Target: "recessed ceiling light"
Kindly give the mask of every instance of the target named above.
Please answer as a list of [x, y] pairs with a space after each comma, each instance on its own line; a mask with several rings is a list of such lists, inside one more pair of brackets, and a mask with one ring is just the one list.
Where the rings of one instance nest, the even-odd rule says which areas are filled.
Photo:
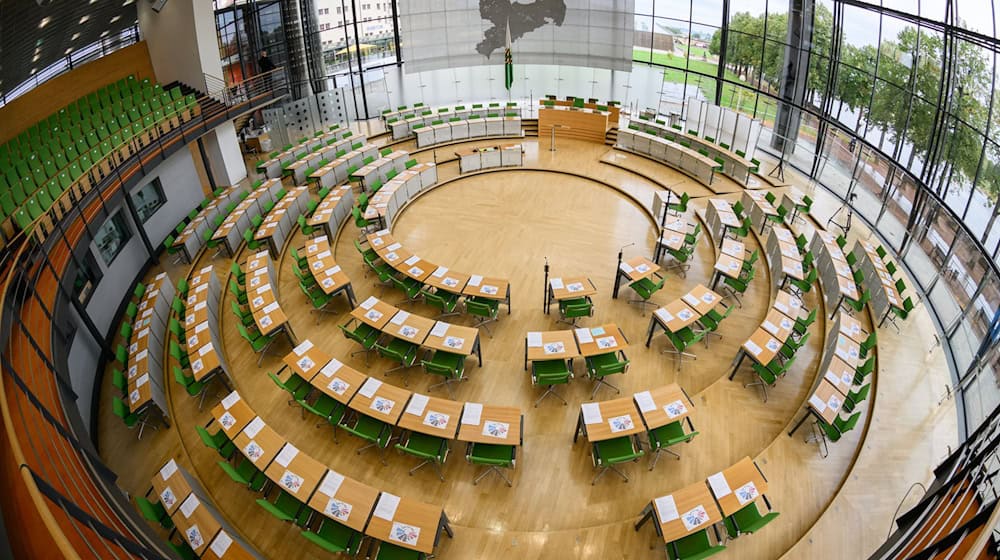
[[105, 37], [109, 34], [109, 30], [104, 30], [100, 35], [101, 37]]
[[88, 15], [84, 15], [84, 16], [80, 18], [79, 23], [82, 24], [86, 23], [90, 18], [90, 16]]
[[111, 24], [121, 19], [121, 17], [120, 15], [116, 15], [109, 20]]
[[40, 54], [38, 54], [36, 53], [33, 58], [32, 61], [33, 62], [37, 62], [40, 58]]
[[69, 55], [73, 50], [72, 46], [71, 48], [67, 48], [64, 53], [64, 54]]
[[81, 33], [77, 32], [78, 33], [74, 33], [71, 38], [71, 41], [74, 41], [80, 37]]
[[38, 26], [39, 28], [43, 28], [50, 22], [51, 18], [52, 17], [46, 16], [40, 22]]

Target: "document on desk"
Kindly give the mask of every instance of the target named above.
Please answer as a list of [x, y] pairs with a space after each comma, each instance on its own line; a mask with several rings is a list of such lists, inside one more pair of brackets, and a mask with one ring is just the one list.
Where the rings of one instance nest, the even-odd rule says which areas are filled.
[[527, 332], [527, 347], [542, 347], [542, 332]]
[[582, 403], [581, 409], [585, 425], [586, 424], [598, 424], [603, 421], [599, 405], [598, 403]]
[[667, 496], [656, 498], [654, 502], [662, 525], [668, 522], [679, 518], [679, 516], [673, 496]]
[[656, 404], [649, 390], [634, 394], [634, 399], [641, 412], [645, 413], [650, 412], [656, 409]]
[[590, 329], [586, 328], [579, 328], [574, 330], [578, 340], [580, 344], [586, 344], [594, 341]]
[[719, 472], [708, 477], [708, 481], [716, 498], [719, 499], [731, 493], [731, 489], [723, 473]]

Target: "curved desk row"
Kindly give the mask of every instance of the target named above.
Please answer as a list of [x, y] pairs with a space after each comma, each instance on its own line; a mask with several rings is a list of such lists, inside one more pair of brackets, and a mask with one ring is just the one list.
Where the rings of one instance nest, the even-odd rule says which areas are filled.
[[205, 243], [204, 234], [212, 225], [217, 216], [227, 214], [227, 207], [232, 203], [238, 204], [239, 198], [244, 191], [242, 187], [234, 185], [227, 188], [199, 212], [176, 237], [172, 246], [179, 248], [183, 253], [184, 262], [192, 263], [195, 255]]
[[297, 187], [289, 190], [275, 205], [268, 213], [255, 233], [253, 239], [256, 241], [265, 242], [273, 258], [279, 258], [286, 242], [296, 230], [298, 217], [305, 212], [310, 197], [307, 187]]
[[824, 292], [826, 307], [830, 312], [830, 319], [834, 317], [844, 299], [849, 298], [856, 301], [860, 300], [857, 286], [854, 280], [852, 268], [847, 261], [836, 236], [831, 233], [821, 230], [816, 230], [810, 242], [810, 250], [814, 255], [819, 277], [825, 288]]
[[383, 113], [383, 117], [386, 122], [387, 127], [392, 133], [393, 140], [400, 140], [412, 135], [414, 125], [429, 124], [436, 120], [446, 121], [454, 118], [465, 119], [472, 117], [486, 118], [491, 115], [499, 116], [514, 113], [519, 117], [523, 115], [516, 102], [507, 103], [505, 107], [495, 101], [484, 107], [482, 104], [473, 104], [468, 108], [464, 105], [444, 106], [431, 109], [420, 107]]
[[187, 355], [192, 376], [195, 382], [205, 384], [201, 394], [203, 398], [210, 383], [215, 379], [221, 380], [226, 387], [231, 387], [229, 380], [229, 369], [219, 343], [222, 339], [219, 332], [219, 306], [221, 302], [221, 285], [215, 274], [213, 266], [209, 265], [196, 272], [192, 271], [192, 275], [189, 280], [188, 296], [185, 301], [183, 324], [185, 330], [184, 338], [181, 342]]
[[281, 308], [277, 298], [276, 281], [277, 277], [274, 270], [274, 265], [267, 251], [248, 256], [245, 267], [247, 299], [257, 328], [260, 334], [267, 337], [272, 337], [283, 331], [288, 337], [290, 344], [295, 345], [296, 338], [286, 315]]
[[433, 264], [409, 252], [393, 239], [387, 229], [366, 235], [367, 242], [383, 261], [398, 272], [412, 279], [441, 291], [456, 295], [494, 300], [507, 306], [510, 315], [510, 282], [505, 279], [468, 274]]
[[679, 127], [669, 127], [664, 123], [650, 121], [641, 118], [636, 121], [631, 121], [627, 126], [636, 127], [641, 131], [657, 136], [671, 138], [677, 141], [683, 140], [695, 145], [697, 149], [706, 149], [713, 160], [717, 157], [724, 159], [722, 172], [736, 180], [745, 184], [748, 182], [751, 171], [757, 167], [751, 160], [731, 150], [702, 137], [684, 132]]
[[779, 290], [784, 288], [790, 278], [802, 282], [808, 273], [805, 269], [803, 263], [803, 257], [799, 250], [794, 236], [790, 230], [780, 225], [775, 225], [768, 236], [765, 245], [765, 249], [768, 259], [772, 284]]
[[367, 140], [365, 135], [356, 135], [351, 131], [337, 128], [320, 136], [309, 139], [287, 150], [281, 152], [257, 165], [257, 170], [270, 178], [280, 178], [283, 173], [283, 164], [293, 164], [299, 156], [314, 152], [319, 148], [325, 148], [320, 150], [322, 157], [328, 159], [339, 151], [349, 149], [352, 144], [360, 142], [364, 144]]
[[306, 221], [307, 225], [314, 227], [321, 227], [329, 239], [334, 239], [341, 223], [351, 214], [351, 210], [354, 204], [354, 196], [353, 189], [348, 183], [330, 190], [317, 206], [313, 213]]
[[521, 144], [508, 144], [456, 150], [455, 154], [459, 159], [460, 173], [466, 173], [493, 168], [511, 166], [522, 166], [522, 160], [523, 148]]
[[[332, 157], [325, 157], [329, 154], [324, 153], [324, 159], [329, 160], [329, 164], [316, 168], [314, 172], [308, 175], [306, 179], [318, 181], [321, 187], [331, 187], [348, 181], [352, 169], [356, 170], [362, 166], [365, 159], [370, 158], [375, 158], [379, 156], [378, 148], [374, 144], [368, 143], [355, 142], [351, 147], [351, 151], [338, 150]], [[303, 173], [308, 169], [302, 167]]]
[[390, 228], [397, 213], [406, 203], [410, 199], [414, 197], [422, 190], [430, 187], [437, 182], [437, 172], [436, 163], [428, 162], [412, 166], [385, 183], [370, 199], [364, 214], [364, 218], [369, 221], [379, 220], [384, 228]]
[[660, 137], [635, 130], [621, 129], [618, 134], [617, 147], [656, 159], [688, 174], [707, 186], [711, 185], [715, 172], [721, 166], [711, 158], [706, 157], [694, 150]]
[[416, 134], [417, 147], [424, 148], [439, 144], [462, 140], [473, 140], [479, 138], [497, 136], [524, 136], [521, 127], [521, 118], [517, 116], [496, 116], [484, 117], [472, 116], [465, 120], [455, 118], [442, 122], [436, 118], [428, 123], [415, 125], [413, 129]]
[[353, 309], [357, 304], [350, 279], [333, 258], [330, 245], [327, 236], [320, 236], [310, 240], [305, 247], [306, 261], [312, 275], [320, 289], [328, 296], [332, 296], [342, 292], [346, 295], [349, 304]]
[[868, 241], [858, 240], [852, 251], [859, 264], [859, 270], [863, 271], [864, 277], [862, 284], [871, 294], [870, 305], [881, 326], [887, 316], [891, 313], [893, 308], [904, 309], [903, 296], [897, 289], [897, 283], [882, 257], [878, 255], [877, 247]]
[[[453, 533], [442, 507], [383, 492], [331, 469], [298, 448], [265, 423], [237, 393], [233, 391], [212, 412], [213, 418], [244, 457], [266, 476], [272, 484], [299, 502], [299, 510], [310, 509], [309, 518], [319, 515], [371, 538], [427, 554], [432, 553], [443, 530], [451, 537]], [[353, 386], [352, 394], [361, 390]]]
[[264, 213], [264, 206], [275, 199], [277, 193], [283, 188], [280, 179], [270, 179], [254, 190], [244, 199], [236, 207], [225, 219], [212, 235], [211, 240], [223, 243], [229, 255], [234, 256], [239, 246], [244, 240], [243, 233], [251, 227], [251, 219]]
[[[165, 272], [161, 272], [147, 286], [144, 294], [138, 305], [127, 352], [126, 372], [128, 403], [129, 411], [146, 417], [155, 412], [165, 420], [169, 418], [164, 379], [164, 359], [163, 352], [172, 301], [176, 293], [176, 289]], [[142, 430], [137, 434], [141, 438]]]
[[160, 502], [182, 537], [195, 554], [204, 559], [215, 560], [260, 560], [261, 556], [239, 536], [212, 504], [207, 493], [194, 477], [176, 463], [175, 459], [170, 459], [152, 478], [151, 485]]
[[349, 175], [349, 180], [356, 180], [361, 182], [362, 191], [370, 190], [375, 181], [383, 183], [390, 179], [390, 172], [395, 171], [394, 175], [402, 172], [406, 169], [405, 164], [409, 156], [407, 151], [397, 150], [381, 156], [370, 163], [364, 165]]

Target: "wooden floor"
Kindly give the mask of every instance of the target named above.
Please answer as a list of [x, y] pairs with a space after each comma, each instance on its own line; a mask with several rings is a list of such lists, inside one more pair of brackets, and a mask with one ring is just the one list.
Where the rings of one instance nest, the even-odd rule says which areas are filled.
[[[421, 151], [419, 161], [439, 161], [439, 181], [448, 183], [423, 194], [400, 214], [392, 232], [407, 248], [434, 263], [463, 271], [510, 278], [512, 289], [512, 314], [502, 313], [492, 338], [483, 333], [484, 366], [467, 368], [468, 380], [456, 390], [456, 400], [520, 406], [525, 414], [525, 439], [510, 489], [494, 478], [472, 486], [476, 469], [465, 462], [460, 446], [454, 446], [440, 483], [431, 469], [406, 476], [415, 461], [392, 452], [384, 468], [373, 453], [355, 454], [360, 442], [344, 434], [334, 443], [331, 430], [301, 416], [264, 373], [276, 370], [289, 347], [281, 342], [259, 369], [228, 312], [222, 322], [224, 344], [237, 388], [262, 417], [297, 446], [333, 468], [383, 490], [443, 505], [455, 529], [455, 539], [442, 538], [439, 558], [660, 558], [663, 554], [650, 525], [634, 532], [633, 523], [650, 499], [703, 479], [748, 455], [756, 459], [771, 482], [768, 498], [781, 516], [761, 532], [732, 541], [720, 558], [862, 558], [884, 541], [897, 505], [913, 482], [927, 482], [932, 468], [958, 440], [954, 403], [937, 404], [949, 379], [941, 349], [934, 344], [932, 322], [921, 305], [898, 335], [892, 329], [880, 329], [875, 398], [862, 406], [864, 427], [849, 433], [822, 460], [816, 446], [802, 441], [808, 430], [787, 436], [818, 373], [820, 343], [828, 326], [817, 320], [810, 342], [764, 404], [756, 387], [743, 388], [751, 375], [746, 365], [732, 382], [726, 379], [738, 347], [760, 323], [771, 301], [766, 267], [762, 266], [743, 303], [720, 328], [723, 338], [695, 348], [698, 359], [677, 371], [672, 360], [659, 352], [668, 342], [660, 335], [649, 349], [642, 347], [649, 318], [626, 301], [634, 294], [625, 286], [617, 300], [611, 298], [617, 254], [623, 245], [626, 257], [652, 254], [655, 229], [647, 209], [662, 184], [692, 194], [694, 213], [702, 212], [711, 193], [688, 177], [652, 161], [592, 143], [560, 139], [556, 153], [525, 138], [525, 168], [459, 178], [452, 148]], [[525, 332], [565, 328], [541, 312], [545, 258], [554, 275], [587, 274], [598, 287], [595, 316], [583, 324], [618, 323], [630, 339], [631, 370], [613, 380], [623, 395], [677, 381], [694, 398], [697, 438], [682, 448], [680, 461], [665, 456], [651, 473], [646, 460], [627, 466], [628, 484], [609, 474], [592, 487], [593, 470], [586, 442], [571, 443], [580, 403], [588, 398], [592, 386], [576, 363], [577, 378], [561, 391], [569, 406], [550, 398], [533, 409], [538, 392], [522, 367]], [[121, 488], [132, 494], [146, 493], [151, 475], [171, 456], [200, 478], [219, 508], [253, 545], [270, 558], [317, 558], [329, 556], [252, 503], [257, 496], [230, 481], [215, 463], [221, 458], [200, 443], [194, 425], [207, 423], [214, 400], [199, 412], [196, 402], [169, 381], [173, 427], [136, 438], [103, 406], [99, 432], [101, 456], [120, 477]], [[287, 253], [280, 266], [280, 301], [296, 332], [359, 370], [378, 376], [392, 364], [376, 357], [367, 365], [336, 327], [346, 321], [347, 302], [316, 320], [296, 285]], [[715, 256], [709, 238], [702, 237], [686, 279], [672, 273], [654, 301], [668, 302], [709, 279]], [[343, 229], [334, 253], [361, 298], [379, 294], [352, 244], [358, 230], [351, 223]], [[821, 224], [837, 207], [832, 198], [816, 191], [814, 213]], [[408, 374], [409, 389], [425, 393], [432, 379], [415, 367]], [[230, 260], [202, 255], [197, 267], [212, 261], [221, 280], [227, 281]], [[736, 199], [742, 187], [722, 177], [727, 196]], [[189, 268], [165, 266], [175, 283]], [[857, 222], [848, 240], [871, 235]], [[432, 317], [432, 309], [416, 304], [410, 311]], [[815, 291], [806, 298], [807, 307], [822, 305]], [[102, 402], [110, 402], [111, 385], [102, 388]], [[398, 291], [385, 292], [391, 303], [402, 299]], [[597, 394], [602, 400], [616, 395], [606, 387]], [[612, 156], [628, 170], [601, 162]], [[400, 385], [404, 380], [392, 375], [386, 382]], [[808, 184], [789, 173], [791, 183]], [[452, 322], [472, 324], [461, 315]], [[415, 151], [410, 142], [397, 147]], [[298, 233], [290, 242], [302, 246]], [[760, 245], [750, 236], [749, 248]]]

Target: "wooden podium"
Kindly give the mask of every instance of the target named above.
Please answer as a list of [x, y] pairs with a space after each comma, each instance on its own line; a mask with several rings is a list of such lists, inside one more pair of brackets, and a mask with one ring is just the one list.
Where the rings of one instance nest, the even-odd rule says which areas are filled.
[[539, 108], [538, 129], [540, 137], [551, 134], [553, 126], [555, 126], [555, 136], [604, 143], [609, 124], [609, 112], [593, 109], [553, 106]]

